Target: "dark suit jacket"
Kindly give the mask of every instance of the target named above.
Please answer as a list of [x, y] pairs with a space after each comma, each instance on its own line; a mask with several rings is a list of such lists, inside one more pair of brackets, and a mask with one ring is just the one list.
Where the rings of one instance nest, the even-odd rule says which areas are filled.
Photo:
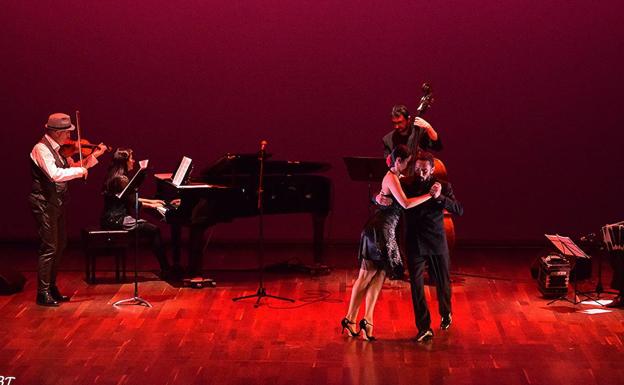
[[[433, 255], [439, 255], [448, 254], [448, 247], [443, 223], [444, 215], [443, 210], [446, 210], [453, 214], [459, 215], [463, 215], [463, 206], [456, 200], [450, 183], [443, 181], [439, 181], [442, 186], [442, 191], [438, 199], [431, 199], [424, 203], [411, 209], [405, 210], [406, 224], [406, 249], [408, 256]], [[402, 182], [402, 186], [407, 196], [412, 197], [427, 193], [436, 180], [433, 178], [423, 183], [416, 178], [405, 178]]]
[[[437, 141], [432, 141], [428, 135], [424, 133], [422, 128], [418, 127], [418, 130], [412, 129], [411, 133], [408, 138], [407, 144], [408, 148], [412, 148], [414, 141], [416, 140], [417, 132], [420, 131], [420, 142], [419, 147], [423, 150], [430, 150], [438, 151], [442, 150], [442, 143], [439, 136]], [[392, 130], [383, 137], [384, 151], [384, 156], [386, 157], [390, 154], [392, 150], [398, 143], [397, 139], [400, 134], [395, 130]]]

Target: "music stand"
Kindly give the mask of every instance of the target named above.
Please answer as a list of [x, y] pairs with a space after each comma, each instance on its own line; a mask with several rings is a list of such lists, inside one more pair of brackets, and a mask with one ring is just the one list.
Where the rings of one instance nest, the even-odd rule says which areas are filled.
[[[545, 234], [546, 238], [556, 247], [561, 255], [570, 262], [571, 272], [574, 268], [578, 258], [585, 258], [590, 259], [592, 258], [579, 248], [570, 238], [557, 235], [551, 235]], [[576, 305], [582, 302], [579, 298], [580, 295], [601, 305], [596, 299], [587, 294], [587, 292], [580, 292], [577, 290], [578, 272], [574, 274], [573, 291], [574, 298], [571, 301], [566, 295], [562, 295], [547, 303], [549, 305], [560, 300], [572, 303], [572, 304]]]
[[139, 169], [122, 192], [116, 194], [116, 197], [121, 200], [126, 198], [129, 194], [135, 194], [135, 250], [134, 273], [134, 297], [117, 301], [112, 305], [116, 307], [123, 304], [138, 305], [142, 305], [148, 307], [153, 307], [150, 303], [139, 296], [138, 287], [138, 255], [139, 233], [137, 228], [139, 221], [139, 188], [145, 179], [148, 160], [143, 160], [139, 162]]
[[378, 157], [369, 157], [354, 156], [350, 157], [342, 157], [347, 168], [347, 171], [351, 180], [368, 182], [368, 201], [372, 202], [371, 182], [380, 182], [388, 171], [388, 167], [384, 158]]

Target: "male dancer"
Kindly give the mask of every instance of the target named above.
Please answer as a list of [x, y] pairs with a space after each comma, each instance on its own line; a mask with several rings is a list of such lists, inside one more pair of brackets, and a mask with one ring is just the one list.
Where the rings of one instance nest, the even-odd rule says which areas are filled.
[[[418, 331], [416, 339], [419, 343], [433, 338], [433, 332], [430, 326], [431, 322], [424, 291], [424, 280], [423, 275], [427, 263], [429, 275], [435, 278], [439, 308], [441, 318], [440, 329], [445, 330], [451, 326], [452, 319], [451, 312], [451, 289], [449, 267], [449, 253], [444, 226], [444, 209], [456, 215], [463, 215], [463, 206], [456, 200], [450, 183], [439, 181], [433, 176], [434, 168], [434, 161], [432, 153], [422, 152], [416, 155], [415, 163], [414, 176], [403, 180], [402, 185], [407, 197], [413, 197], [429, 191], [434, 198], [405, 212], [406, 220], [406, 250], [415, 318]], [[391, 200], [384, 196], [377, 195], [377, 202], [383, 205], [391, 204]]]

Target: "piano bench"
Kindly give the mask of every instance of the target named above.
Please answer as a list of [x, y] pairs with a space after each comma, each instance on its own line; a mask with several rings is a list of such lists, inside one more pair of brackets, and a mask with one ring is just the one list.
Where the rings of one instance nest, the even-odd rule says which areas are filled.
[[120, 271], [124, 281], [126, 280], [126, 252], [129, 242], [128, 230], [108, 230], [82, 229], [82, 235], [83, 249], [85, 257], [85, 272], [86, 282], [95, 284], [96, 256], [115, 256], [115, 277], [117, 282], [120, 282]]

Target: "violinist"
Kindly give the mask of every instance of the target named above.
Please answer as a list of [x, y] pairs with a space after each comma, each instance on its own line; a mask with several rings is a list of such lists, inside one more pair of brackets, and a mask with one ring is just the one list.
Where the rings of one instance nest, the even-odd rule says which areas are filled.
[[89, 169], [98, 163], [97, 158], [106, 150], [106, 146], [101, 143], [94, 148], [91, 154], [78, 163], [70, 157], [62, 156], [59, 152], [62, 144], [69, 140], [71, 132], [76, 130], [68, 114], [60, 113], [54, 113], [49, 116], [45, 134], [33, 148], [30, 154], [31, 161], [32, 189], [28, 199], [38, 227], [38, 232], [41, 242], [38, 254], [38, 281], [36, 303], [42, 306], [59, 306], [59, 302], [69, 302], [69, 297], [62, 295], [58, 289], [56, 280], [58, 267], [66, 242], [66, 225], [67, 184], [69, 180], [86, 177]]
[[[108, 170], [102, 191], [104, 196], [104, 208], [101, 218], [101, 225], [103, 229], [136, 231], [140, 237], [149, 239], [153, 252], [159, 262], [162, 278], [166, 279], [173, 275], [172, 271], [165, 254], [160, 230], [157, 226], [142, 219], [137, 220], [132, 214], [136, 203], [134, 194], [126, 194], [125, 199], [116, 197], [129, 183], [128, 173], [134, 168], [135, 162], [132, 149], [118, 148], [113, 154], [112, 162]], [[156, 209], [164, 206], [165, 202], [161, 200], [138, 198], [140, 207], [144, 207]]]
[[391, 117], [393, 129], [383, 137], [384, 151], [385, 158], [391, 153], [392, 149], [401, 144], [406, 145], [410, 148], [414, 148], [414, 141], [419, 137], [419, 148], [423, 150], [431, 150], [438, 151], [442, 150], [442, 143], [438, 134], [428, 122], [419, 117], [413, 118], [413, 124], [410, 124], [410, 117], [408, 109], [405, 105], [396, 105], [392, 108]]

